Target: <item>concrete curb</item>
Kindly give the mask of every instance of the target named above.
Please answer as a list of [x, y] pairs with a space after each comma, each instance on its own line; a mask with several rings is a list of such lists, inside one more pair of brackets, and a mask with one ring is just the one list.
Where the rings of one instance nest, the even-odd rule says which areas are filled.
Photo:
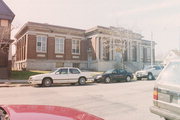
[[17, 87], [30, 86], [30, 83], [29, 85], [27, 80], [1, 80], [0, 78], [0, 87]]
[[3, 87], [21, 87], [30, 86], [30, 84], [0, 84], [0, 88]]

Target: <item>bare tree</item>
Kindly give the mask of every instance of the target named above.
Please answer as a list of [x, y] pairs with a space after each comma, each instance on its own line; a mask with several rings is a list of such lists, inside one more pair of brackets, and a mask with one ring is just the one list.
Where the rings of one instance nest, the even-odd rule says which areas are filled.
[[114, 67], [117, 68], [125, 68], [124, 63], [124, 59], [125, 53], [127, 50], [127, 46], [128, 42], [127, 41], [130, 37], [131, 39], [131, 34], [129, 34], [129, 31], [122, 28], [115, 28], [113, 27], [110, 33], [109, 31], [109, 34], [113, 35], [118, 36], [117, 39], [112, 40], [108, 39], [103, 39], [103, 60], [110, 60], [106, 58], [109, 58], [109, 53], [113, 51], [116, 52], [115, 58], [115, 62]]

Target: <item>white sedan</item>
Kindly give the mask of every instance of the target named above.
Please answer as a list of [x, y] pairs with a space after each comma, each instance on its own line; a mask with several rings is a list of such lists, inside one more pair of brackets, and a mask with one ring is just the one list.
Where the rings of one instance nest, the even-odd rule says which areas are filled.
[[68, 83], [73, 84], [80, 83], [78, 84], [82, 85], [86, 84], [87, 79], [89, 81], [93, 81], [93, 77], [87, 72], [81, 72], [78, 68], [68, 67], [62, 67], [64, 68], [59, 68], [53, 72], [45, 74], [42, 74], [30, 76], [28, 81], [29, 83], [34, 85], [38, 84], [44, 86], [44, 87], [48, 87], [55, 83]]

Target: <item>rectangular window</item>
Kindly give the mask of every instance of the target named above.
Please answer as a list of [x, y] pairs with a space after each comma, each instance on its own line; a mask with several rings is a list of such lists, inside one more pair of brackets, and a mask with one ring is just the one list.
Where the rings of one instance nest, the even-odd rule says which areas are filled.
[[80, 40], [72, 40], [72, 54], [80, 54]]
[[73, 67], [80, 68], [80, 63], [73, 63]]
[[64, 38], [61, 38], [57, 37], [59, 38], [55, 38], [55, 53], [64, 53]]
[[46, 52], [47, 50], [47, 36], [38, 35], [36, 39], [36, 52]]

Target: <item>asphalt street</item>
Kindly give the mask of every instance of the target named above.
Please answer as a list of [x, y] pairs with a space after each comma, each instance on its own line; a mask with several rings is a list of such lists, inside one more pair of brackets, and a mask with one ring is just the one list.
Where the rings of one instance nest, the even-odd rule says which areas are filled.
[[74, 108], [83, 111], [90, 113], [105, 119], [106, 120], [164, 120], [161, 118], [149, 112], [149, 108], [152, 104], [152, 96], [154, 81], [136, 81], [134, 82], [123, 83], [101, 84], [95, 84], [95, 83], [82, 86], [61, 85], [57, 85], [53, 87], [46, 88], [38, 87], [30, 87], [32, 86], [24, 87], [18, 87], [0, 88], [0, 104], [19, 104], [52, 105], [61, 106]]

